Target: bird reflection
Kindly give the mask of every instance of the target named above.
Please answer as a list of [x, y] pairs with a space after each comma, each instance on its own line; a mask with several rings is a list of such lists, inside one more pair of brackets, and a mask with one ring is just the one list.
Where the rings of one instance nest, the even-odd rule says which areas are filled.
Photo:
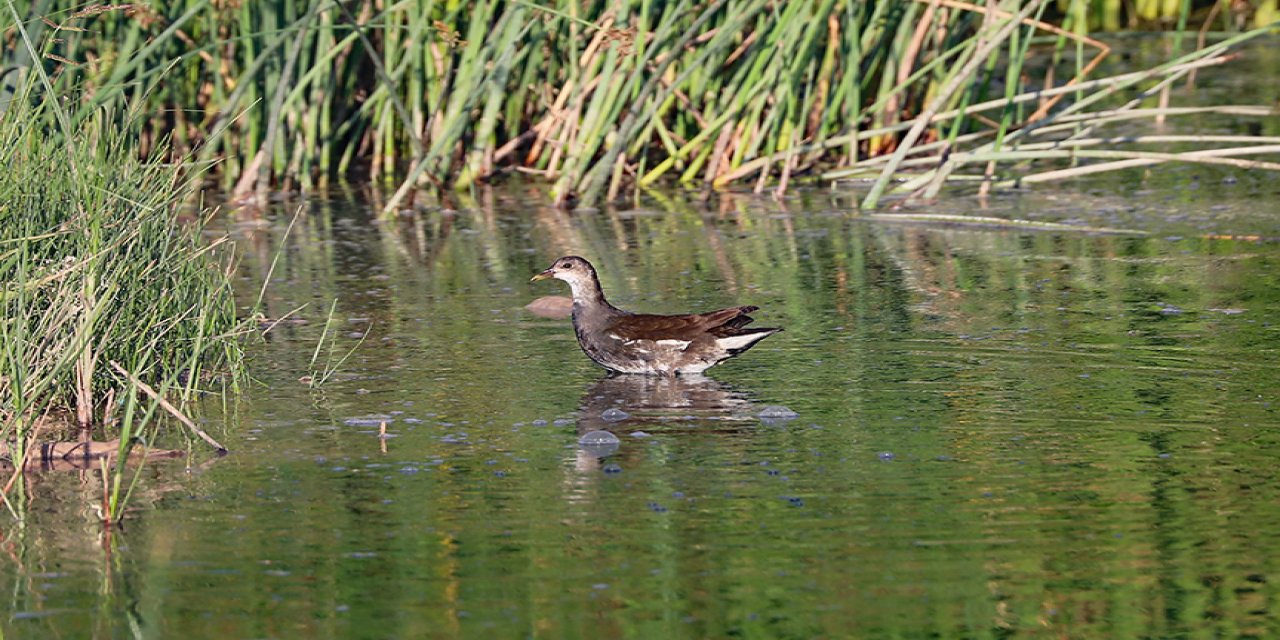
[[[630, 432], [645, 426], [655, 426], [686, 421], [734, 421], [752, 419], [752, 404], [745, 394], [732, 390], [714, 379], [702, 376], [656, 376], [623, 374], [603, 377], [588, 389], [581, 400], [579, 426], [580, 434], [595, 430], [622, 431]], [[613, 419], [616, 414], [605, 414], [611, 408], [629, 414], [622, 420]]]
[[[667, 434], [690, 431], [739, 432], [759, 422], [754, 417], [753, 403], [745, 395], [709, 378], [701, 376], [653, 376], [624, 374], [604, 377], [588, 388], [581, 401], [578, 422], [578, 436], [600, 431], [610, 432], [623, 441], [629, 442], [658, 431]], [[598, 467], [601, 459], [617, 454], [623, 443], [619, 441], [605, 442], [596, 441], [580, 443], [576, 467], [584, 471]]]

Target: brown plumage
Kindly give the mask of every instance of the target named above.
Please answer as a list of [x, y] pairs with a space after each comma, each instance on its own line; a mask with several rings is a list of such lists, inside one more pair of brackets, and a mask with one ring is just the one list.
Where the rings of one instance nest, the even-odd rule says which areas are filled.
[[600, 287], [596, 272], [589, 262], [577, 256], [567, 256], [557, 260], [552, 266], [534, 276], [532, 280], [555, 278], [568, 282], [573, 292], [572, 319], [580, 347], [593, 361], [610, 370], [623, 373], [672, 374], [680, 373], [695, 374], [745, 351], [781, 328], [746, 328], [753, 320], [748, 314], [759, 309], [754, 306], [733, 307], [701, 314], [679, 315], [635, 314], [618, 309], [607, 302]]

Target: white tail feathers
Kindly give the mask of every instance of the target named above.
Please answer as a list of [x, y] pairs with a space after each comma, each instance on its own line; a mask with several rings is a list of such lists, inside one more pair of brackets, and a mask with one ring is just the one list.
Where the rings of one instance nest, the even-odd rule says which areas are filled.
[[778, 329], [763, 329], [756, 332], [719, 338], [716, 339], [717, 346], [727, 351], [733, 352], [737, 352], [748, 348], [755, 343], [776, 332]]

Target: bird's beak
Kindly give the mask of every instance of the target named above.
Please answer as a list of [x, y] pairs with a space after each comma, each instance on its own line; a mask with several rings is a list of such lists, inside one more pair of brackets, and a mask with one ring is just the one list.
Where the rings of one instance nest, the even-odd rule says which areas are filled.
[[530, 282], [538, 281], [553, 278], [554, 276], [552, 270], [549, 268], [539, 273], [534, 275], [530, 280]]

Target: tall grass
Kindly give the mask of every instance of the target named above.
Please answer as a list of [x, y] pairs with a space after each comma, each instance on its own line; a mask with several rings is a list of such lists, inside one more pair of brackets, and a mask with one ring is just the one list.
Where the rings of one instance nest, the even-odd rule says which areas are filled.
[[[35, 439], [60, 439], [57, 433], [77, 424], [83, 429], [107, 427], [126, 453], [136, 439], [154, 437], [156, 408], [172, 410], [217, 379], [236, 383], [242, 355], [235, 335], [240, 325], [219, 243], [203, 239], [201, 220], [179, 221], [190, 178], [176, 166], [160, 161], [166, 149], [157, 144], [150, 158], [139, 158], [130, 125], [132, 117], [104, 107], [68, 112], [34, 80], [12, 93], [0, 116], [0, 260], [0, 442], [9, 443], [9, 458], [20, 475]], [[111, 507], [123, 503], [116, 494]]]
[[[360, 174], [398, 186], [386, 211], [405, 206], [424, 185], [443, 195], [514, 171], [543, 177], [557, 203], [592, 205], [664, 179], [705, 187], [740, 182], [783, 191], [795, 177], [832, 164], [852, 166], [885, 156], [884, 174], [865, 203], [874, 204], [920, 143], [955, 142], [989, 135], [993, 150], [1003, 149], [1007, 135], [1041, 119], [1069, 95], [1027, 109], [1026, 92], [1084, 81], [1109, 49], [1084, 34], [1109, 10], [1146, 19], [1149, 3], [1096, 5], [1085, 0], [973, 3], [960, 0], [925, 0], [777, 2], [773, 0], [716, 0], [694, 3], [622, 0], [583, 3], [576, 0], [355, 0], [262, 0], [254, 2], [159, 0], [143, 5], [86, 7], [67, 0], [1, 0], [11, 4], [31, 31], [57, 32], [38, 57], [7, 45], [3, 76], [18, 78], [38, 63], [50, 69], [58, 87], [88, 87], [78, 100], [85, 106], [128, 104], [149, 114], [147, 150], [166, 132], [175, 152], [221, 162], [223, 180], [243, 195], [274, 186], [309, 188], [335, 176]], [[1051, 64], [1033, 81], [1026, 66], [1033, 37], [1057, 37], [1055, 61], [1078, 61], [1068, 78], [1054, 77], [1060, 64]], [[1153, 20], [1176, 8], [1177, 23], [1185, 24], [1194, 4], [1161, 2]]]

